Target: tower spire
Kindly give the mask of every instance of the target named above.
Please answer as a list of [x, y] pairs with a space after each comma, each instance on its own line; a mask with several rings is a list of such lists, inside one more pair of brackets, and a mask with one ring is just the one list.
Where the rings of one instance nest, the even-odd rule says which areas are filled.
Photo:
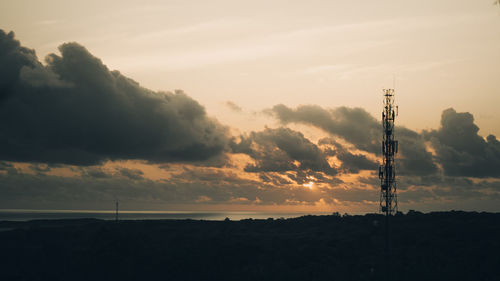
[[392, 280], [391, 269], [391, 246], [390, 233], [391, 235], [389, 224], [391, 215], [396, 213], [398, 206], [397, 197], [396, 172], [394, 162], [395, 155], [398, 151], [398, 141], [394, 139], [394, 124], [395, 118], [398, 114], [398, 108], [394, 104], [394, 89], [383, 89], [383, 98], [384, 108], [382, 114], [382, 125], [383, 129], [382, 150], [383, 163], [379, 168], [379, 177], [381, 181], [380, 206], [380, 211], [385, 214], [385, 260], [386, 280]]
[[394, 89], [383, 89], [384, 107], [382, 114], [383, 140], [382, 141], [382, 152], [383, 162], [379, 169], [379, 177], [381, 181], [380, 210], [388, 216], [397, 212], [398, 205], [397, 200], [396, 172], [394, 162], [395, 155], [398, 151], [398, 141], [394, 139], [394, 121], [398, 113], [397, 106], [394, 105]]

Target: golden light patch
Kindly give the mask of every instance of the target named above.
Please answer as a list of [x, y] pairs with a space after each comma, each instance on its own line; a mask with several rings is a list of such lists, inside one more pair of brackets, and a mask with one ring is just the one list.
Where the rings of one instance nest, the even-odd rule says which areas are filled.
[[253, 159], [248, 155], [242, 153], [239, 153], [235, 154], [229, 154], [228, 156], [230, 160], [232, 166], [237, 169], [242, 170], [249, 164], [254, 165], [256, 164], [255, 160]]
[[242, 197], [238, 197], [236, 198], [232, 198], [227, 202], [234, 203], [248, 203], [249, 201], [249, 199]]
[[48, 175], [66, 177], [76, 177], [80, 176], [80, 173], [74, 169], [73, 170], [71, 166], [67, 167], [66, 167], [62, 166], [64, 167], [51, 168], [50, 171], [49, 171], [44, 174]]
[[197, 200], [195, 200], [195, 202], [200, 203], [204, 202], [208, 202], [212, 200], [210, 197], [206, 196], [199, 196]]
[[303, 184], [303, 186], [308, 188], [312, 190], [314, 186], [314, 182], [312, 181], [309, 182], [305, 184]]

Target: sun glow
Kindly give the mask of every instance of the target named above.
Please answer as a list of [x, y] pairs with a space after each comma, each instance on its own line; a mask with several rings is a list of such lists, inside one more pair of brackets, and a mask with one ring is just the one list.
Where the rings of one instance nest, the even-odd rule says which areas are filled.
[[309, 189], [313, 189], [314, 183], [313, 181], [308, 182], [310, 183], [304, 184], [303, 185], [304, 187], [308, 187]]

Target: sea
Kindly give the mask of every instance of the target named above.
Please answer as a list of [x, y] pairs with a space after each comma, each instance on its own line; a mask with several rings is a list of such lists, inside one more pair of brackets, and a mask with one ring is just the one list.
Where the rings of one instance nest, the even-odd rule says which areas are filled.
[[[291, 218], [309, 215], [327, 215], [332, 213], [292, 213], [254, 212], [203, 212], [195, 211], [191, 212], [185, 211], [119, 211], [118, 216], [118, 220], [153, 220], [176, 219], [211, 220], [224, 220], [228, 218], [231, 220], [256, 219], [266, 219], [271, 218], [275, 219], [284, 218]], [[116, 220], [116, 211], [82, 210], [39, 210], [17, 209], [0, 209], [0, 221], [18, 221], [41, 220], [68, 219], [77, 219], [90, 218], [106, 220]]]

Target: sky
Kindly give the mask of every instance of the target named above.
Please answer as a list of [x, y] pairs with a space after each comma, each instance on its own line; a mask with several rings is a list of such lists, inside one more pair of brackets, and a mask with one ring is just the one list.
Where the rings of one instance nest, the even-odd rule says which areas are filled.
[[395, 88], [399, 111], [396, 134], [401, 150], [397, 158], [399, 206], [401, 210], [417, 209], [422, 211], [454, 209], [500, 211], [500, 126], [500, 82], [500, 6], [486, 0], [391, 1], [84, 1], [19, 1], [0, 2], [0, 208], [49, 209], [111, 209], [117, 199], [130, 210], [197, 210], [331, 212], [377, 212], [380, 184], [375, 172], [380, 162], [382, 88]]

